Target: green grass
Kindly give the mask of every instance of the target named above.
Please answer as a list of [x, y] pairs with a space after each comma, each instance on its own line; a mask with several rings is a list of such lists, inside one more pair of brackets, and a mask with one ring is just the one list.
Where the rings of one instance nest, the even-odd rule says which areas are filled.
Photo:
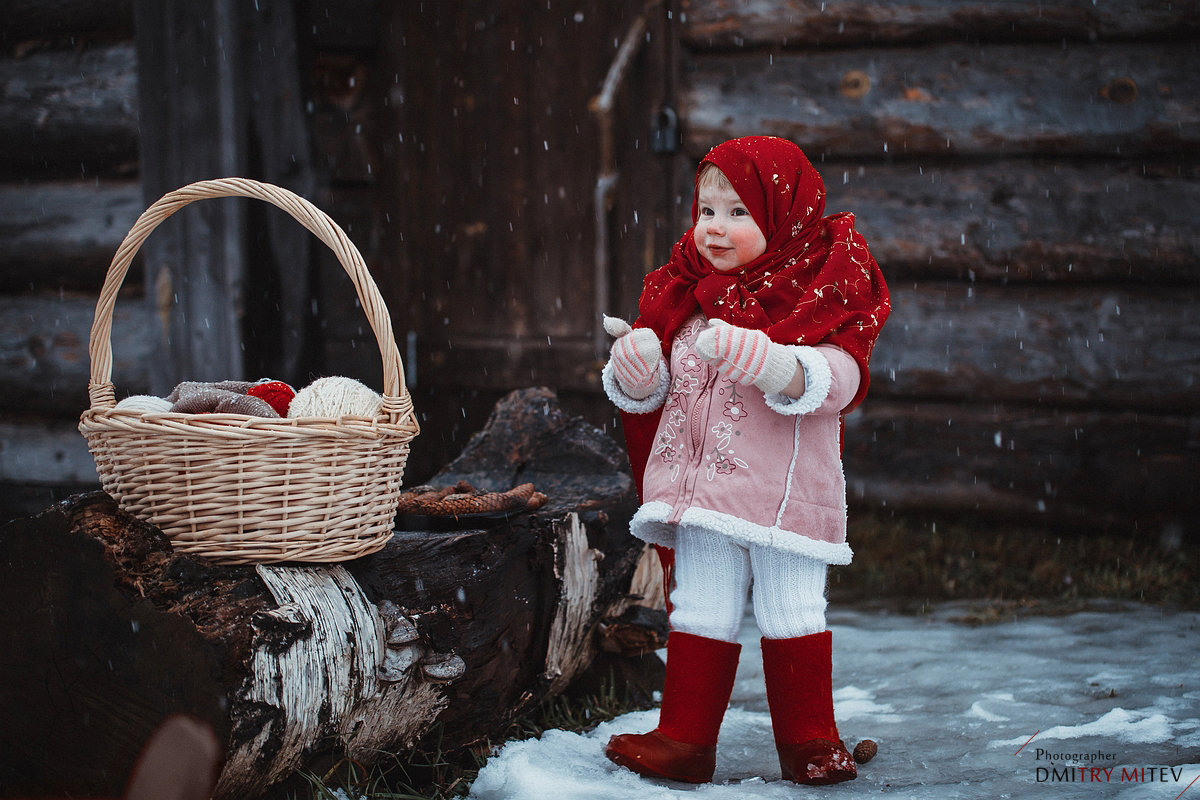
[[[436, 727], [412, 749], [401, 754], [384, 754], [368, 767], [348, 758], [341, 758], [320, 774], [309, 772], [298, 775], [268, 796], [268, 800], [339, 800], [338, 789], [353, 800], [447, 800], [466, 796], [478, 772], [498, 746], [490, 740], [469, 748], [449, 751], [443, 748], [440, 728]], [[633, 700], [610, 676], [601, 682], [596, 693], [566, 694], [550, 698], [529, 713], [515, 719], [497, 739], [497, 743], [538, 738], [546, 731], [555, 729], [582, 732], [628, 712], [647, 708]]]
[[1070, 610], [1092, 600], [1134, 601], [1181, 608], [1200, 609], [1200, 547], [1172, 536], [1133, 530], [1053, 533], [1039, 528], [989, 524], [973, 520], [939, 521], [858, 513], [851, 515], [849, 538], [856, 554], [852, 565], [831, 570], [830, 593], [832, 604], [884, 600], [907, 608], [914, 604], [969, 600], [1002, 605], [1025, 605]]

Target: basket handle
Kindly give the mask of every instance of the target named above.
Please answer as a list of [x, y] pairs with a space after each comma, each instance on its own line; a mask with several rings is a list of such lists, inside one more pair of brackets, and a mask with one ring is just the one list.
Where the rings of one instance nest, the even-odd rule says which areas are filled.
[[386, 305], [358, 250], [343, 231], [330, 217], [307, 200], [281, 187], [244, 178], [224, 178], [193, 183], [166, 194], [143, 212], [123, 240], [112, 260], [97, 303], [89, 344], [91, 366], [89, 396], [92, 410], [106, 410], [115, 407], [115, 392], [111, 381], [112, 363], [111, 328], [116, 297], [135, 255], [153, 230], [164, 220], [186, 205], [201, 199], [225, 197], [245, 197], [268, 202], [287, 212], [331, 249], [351, 279], [378, 344], [382, 357], [384, 390], [382, 410], [394, 422], [412, 412], [412, 404], [404, 382], [402, 364]]

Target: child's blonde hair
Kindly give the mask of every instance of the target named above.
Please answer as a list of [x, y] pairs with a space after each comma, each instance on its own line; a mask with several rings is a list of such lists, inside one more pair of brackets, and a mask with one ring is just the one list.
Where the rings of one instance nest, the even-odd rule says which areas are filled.
[[725, 174], [714, 164], [709, 163], [704, 166], [699, 175], [697, 181], [697, 188], [706, 188], [711, 187], [719, 190], [728, 189], [733, 189], [732, 185]]

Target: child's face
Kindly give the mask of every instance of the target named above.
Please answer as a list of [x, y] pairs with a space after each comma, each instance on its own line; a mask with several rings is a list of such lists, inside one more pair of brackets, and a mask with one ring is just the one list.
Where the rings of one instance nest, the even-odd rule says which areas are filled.
[[743, 266], [764, 253], [766, 248], [766, 238], [736, 192], [730, 187], [721, 187], [714, 185], [704, 185], [699, 189], [697, 206], [698, 217], [694, 227], [694, 240], [700, 254], [709, 261], [716, 270], [724, 272]]

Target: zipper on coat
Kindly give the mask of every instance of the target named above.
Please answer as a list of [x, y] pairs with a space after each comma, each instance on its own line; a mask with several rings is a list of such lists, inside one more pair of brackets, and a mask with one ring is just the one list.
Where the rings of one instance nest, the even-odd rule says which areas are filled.
[[706, 369], [706, 379], [693, 396], [696, 400], [689, 406], [687, 422], [691, 452], [688, 460], [692, 468], [685, 473], [675, 505], [676, 513], [692, 505], [696, 486], [704, 467], [704, 455], [705, 431], [702, 429], [712, 402], [713, 392], [716, 382], [720, 377], [716, 369]]

